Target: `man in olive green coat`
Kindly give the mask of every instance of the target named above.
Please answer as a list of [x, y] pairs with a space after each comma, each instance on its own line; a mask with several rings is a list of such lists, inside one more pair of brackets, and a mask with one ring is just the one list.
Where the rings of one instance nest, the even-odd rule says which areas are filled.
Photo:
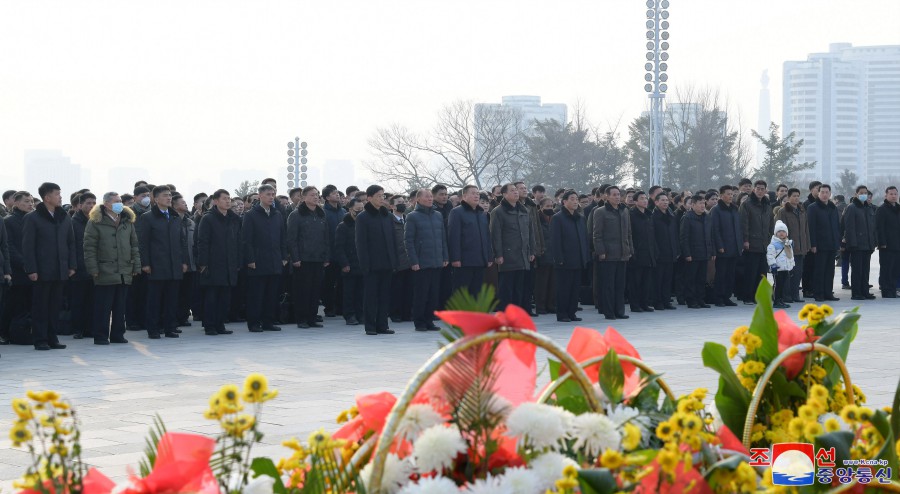
[[135, 228], [136, 214], [130, 209], [123, 206], [120, 196], [114, 192], [109, 192], [103, 195], [103, 203], [96, 206], [91, 210], [84, 237], [84, 253], [86, 269], [93, 278], [94, 284], [94, 343], [98, 345], [106, 345], [110, 343], [128, 343], [124, 337], [125, 329], [125, 307], [128, 286], [132, 284], [132, 277], [141, 271], [141, 265], [138, 240]]

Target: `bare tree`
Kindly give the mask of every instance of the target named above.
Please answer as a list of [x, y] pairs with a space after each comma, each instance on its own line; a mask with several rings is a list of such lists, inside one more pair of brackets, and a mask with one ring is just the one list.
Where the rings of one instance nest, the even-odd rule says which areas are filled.
[[427, 161], [421, 150], [420, 138], [404, 126], [395, 123], [387, 127], [378, 128], [372, 138], [368, 140], [375, 159], [365, 164], [378, 180], [386, 184], [399, 186], [403, 190], [410, 190], [442, 181], [442, 170], [438, 167], [428, 166]]

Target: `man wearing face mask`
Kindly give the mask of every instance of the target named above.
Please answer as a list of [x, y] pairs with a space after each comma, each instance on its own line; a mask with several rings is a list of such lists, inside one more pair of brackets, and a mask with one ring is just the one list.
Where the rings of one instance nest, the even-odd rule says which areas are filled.
[[411, 297], [412, 289], [412, 277], [411, 264], [406, 248], [404, 237], [408, 204], [405, 196], [397, 194], [390, 198], [390, 206], [394, 230], [395, 244], [397, 252], [397, 269], [392, 273], [391, 292], [392, 290], [390, 317], [392, 322], [412, 321], [412, 311]]
[[[140, 271], [132, 280], [132, 286], [127, 292], [126, 315], [126, 324], [128, 330], [138, 331], [145, 329], [145, 304], [147, 289], [147, 277]], [[144, 185], [136, 185], [133, 191], [133, 199], [134, 203], [132, 211], [135, 215], [134, 225], [138, 232], [140, 228], [140, 224], [137, 220], [141, 215], [149, 211], [151, 203], [150, 193], [150, 189]]]
[[867, 187], [859, 184], [856, 188], [856, 197], [852, 198], [842, 217], [844, 235], [843, 239], [846, 249], [850, 252], [852, 300], [864, 300], [877, 298], [869, 292], [869, 276], [871, 255], [876, 246], [876, 226], [875, 211], [868, 203], [869, 196]]

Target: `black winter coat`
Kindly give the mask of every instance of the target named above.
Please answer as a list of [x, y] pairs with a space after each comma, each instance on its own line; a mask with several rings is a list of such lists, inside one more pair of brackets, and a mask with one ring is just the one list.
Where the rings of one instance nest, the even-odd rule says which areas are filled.
[[339, 205], [336, 207], [332, 207], [330, 203], [326, 201], [323, 207], [328, 224], [329, 238], [329, 250], [331, 257], [330, 261], [336, 260], [334, 250], [335, 232], [342, 219], [348, 213], [345, 209]]
[[654, 232], [654, 240], [656, 244], [658, 253], [657, 263], [674, 263], [678, 258], [680, 254], [680, 243], [679, 221], [669, 209], [664, 211], [657, 209], [652, 213]]
[[843, 221], [844, 241], [848, 249], [862, 251], [874, 251], [877, 245], [876, 236], [876, 211], [868, 204], [863, 204], [859, 199], [854, 197], [843, 213]]
[[710, 211], [708, 220], [711, 221], [713, 244], [715, 255], [725, 258], [732, 258], [739, 257], [743, 249], [743, 240], [741, 218], [738, 207], [733, 203], [727, 205], [724, 201], [719, 200], [717, 205], [713, 207]]
[[8, 235], [5, 226], [5, 221], [0, 221], [0, 278], [12, 274], [11, 268]]
[[235, 213], [230, 210], [223, 216], [217, 208], [213, 208], [200, 219], [197, 236], [197, 268], [206, 267], [199, 276], [201, 285], [208, 286], [236, 286], [241, 265], [241, 255], [240, 240], [241, 220]]
[[543, 211], [539, 211], [539, 220], [541, 243], [544, 247], [543, 253], [536, 257], [536, 261], [538, 265], [555, 265], [554, 252], [550, 241], [551, 239], [551, 216], [547, 216]]
[[879, 248], [895, 252], [900, 250], [900, 203], [892, 204], [886, 200], [878, 209], [876, 213], [876, 225]]
[[774, 228], [774, 218], [772, 208], [766, 195], [761, 200], [754, 194], [750, 194], [747, 200], [739, 208], [740, 212], [743, 238], [743, 242], [749, 243], [748, 251], [756, 253], [766, 253]]
[[157, 206], [153, 206], [150, 211], [140, 216], [138, 220], [139, 228], [137, 228], [142, 267], [151, 267], [151, 272], [148, 276], [148, 280], [179, 280], [183, 278], [183, 268], [189, 261], [187, 238], [183, 226], [182, 219], [173, 209], [169, 209], [168, 219]]
[[583, 217], [578, 213], [571, 213], [564, 208], [552, 217], [550, 224], [550, 233], [549, 248], [553, 253], [554, 265], [560, 268], [569, 269], [583, 269], [590, 260], [589, 240], [586, 231], [586, 224]]
[[816, 201], [807, 208], [807, 219], [809, 228], [810, 242], [810, 247], [818, 250], [827, 251], [838, 251], [840, 247], [841, 235], [840, 225], [838, 212], [836, 206], [831, 202], [823, 203], [820, 201]]
[[359, 257], [360, 267], [363, 273], [367, 273], [371, 271], [394, 271], [397, 266], [397, 249], [394, 236], [392, 215], [385, 206], [377, 209], [368, 202], [364, 210], [356, 217], [356, 232], [355, 241]]
[[401, 219], [393, 214], [390, 214], [394, 229], [395, 244], [397, 251], [397, 265], [396, 270], [401, 271], [410, 269], [412, 263], [410, 261], [407, 253], [405, 241], [405, 230], [406, 218], [405, 216]]
[[631, 224], [633, 255], [629, 264], [641, 267], [653, 267], [657, 265], [658, 251], [654, 238], [654, 233], [653, 222], [650, 209], [646, 209], [642, 213], [636, 206], [629, 211]]
[[34, 211], [25, 215], [22, 233], [22, 248], [24, 264], [24, 271], [28, 274], [37, 273], [39, 281], [65, 281], [69, 279], [68, 271], [77, 269], [75, 241], [71, 217], [61, 208], [56, 208], [52, 216], [43, 203], [37, 206]]
[[250, 263], [255, 263], [255, 269], [246, 268], [247, 276], [269, 276], [282, 274], [284, 262], [288, 261], [289, 255], [287, 244], [286, 223], [279, 209], [273, 206], [267, 214], [261, 204], [256, 204], [243, 215], [241, 231], [241, 241], [243, 249], [243, 267], [247, 267]]
[[87, 272], [84, 255], [84, 241], [85, 229], [89, 218], [79, 209], [72, 217], [72, 224], [75, 242], [76, 254], [76, 272], [71, 279], [82, 281], [89, 280], [93, 277]]
[[697, 215], [692, 211], [687, 211], [682, 220], [680, 235], [681, 256], [685, 258], [692, 257], [692, 261], [707, 261], [714, 255], [711, 230], [711, 223], [705, 214], [701, 215]]
[[536, 254], [536, 246], [535, 233], [531, 219], [526, 207], [519, 203], [512, 205], [504, 199], [491, 213], [490, 231], [493, 251], [496, 258], [503, 257], [503, 263], [498, 268], [499, 272], [506, 272], [531, 269], [531, 262], [529, 258]]
[[31, 283], [25, 272], [24, 265], [24, 258], [22, 250], [22, 234], [23, 230], [25, 213], [20, 210], [13, 208], [9, 216], [3, 219], [4, 224], [8, 240], [9, 252], [9, 261], [11, 269], [12, 279], [12, 284], [15, 286], [27, 285]]
[[342, 219], [341, 223], [337, 226], [335, 236], [335, 248], [334, 257], [339, 267], [343, 270], [343, 268], [350, 267], [349, 275], [362, 275], [355, 238], [356, 238], [356, 221], [351, 214], [347, 213]]
[[407, 254], [412, 265], [418, 265], [422, 269], [443, 268], [443, 263], [448, 262], [447, 244], [443, 216], [434, 208], [427, 208], [418, 204], [413, 211], [407, 215], [404, 236]]
[[489, 227], [489, 217], [479, 205], [474, 208], [463, 202], [451, 211], [448, 222], [448, 250], [450, 262], [460, 262], [462, 267], [486, 267], [488, 262], [493, 262], [494, 257], [491, 243]]
[[310, 210], [305, 203], [300, 203], [294, 211], [289, 215], [287, 225], [287, 240], [292, 262], [310, 262], [323, 263], [331, 260], [330, 249], [332, 233], [329, 229], [325, 211], [317, 205], [314, 210]]

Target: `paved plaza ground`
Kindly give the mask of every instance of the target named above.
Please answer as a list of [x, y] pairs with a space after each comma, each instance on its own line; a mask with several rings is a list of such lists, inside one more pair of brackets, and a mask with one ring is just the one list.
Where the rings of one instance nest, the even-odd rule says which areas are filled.
[[[235, 335], [206, 337], [196, 322], [177, 339], [149, 340], [145, 333], [128, 332], [129, 345], [96, 346], [90, 341], [64, 337], [68, 350], [40, 352], [21, 346], [0, 346], [0, 487], [9, 490], [11, 480], [18, 477], [30, 461], [26, 452], [11, 448], [7, 433], [13, 414], [7, 403], [28, 389], [55, 389], [75, 403], [81, 416], [84, 460], [119, 481], [126, 476], [126, 466], [135, 466], [142, 456], [145, 435], [156, 412], [164, 418], [169, 430], [212, 434], [219, 426], [201, 417], [209, 396], [223, 383], [240, 383], [249, 372], [263, 372], [280, 396], [266, 405], [263, 417], [264, 443], [255, 453], [279, 456], [285, 451], [278, 444], [292, 435], [305, 439], [309, 432], [321, 427], [336, 430], [335, 417], [351, 405], [356, 394], [382, 391], [400, 393], [413, 373], [437, 349], [441, 338], [437, 332], [416, 333], [411, 323], [391, 324], [397, 335], [365, 336], [361, 326], [347, 327], [340, 318], [329, 318], [322, 329], [301, 329], [285, 324], [282, 332], [253, 334], [240, 324], [229, 324]], [[678, 394], [699, 387], [716, 388], [716, 373], [703, 367], [699, 354], [705, 340], [726, 344], [735, 326], [749, 323], [753, 307], [742, 306], [691, 311], [681, 306], [677, 311], [634, 315], [626, 321], [615, 321], [614, 327], [632, 342], [646, 362], [663, 375]], [[842, 300], [833, 304], [837, 312], [860, 304], [862, 316], [859, 334], [850, 351], [848, 365], [855, 382], [864, 389], [872, 406], [890, 405], [900, 374], [900, 323], [900, 299], [851, 302], [849, 291], [837, 289], [836, 293]], [[566, 345], [574, 324], [556, 322], [553, 315], [536, 318], [539, 331]], [[584, 307], [582, 326], [604, 330], [608, 324], [590, 307]], [[798, 304], [788, 311], [796, 318]], [[545, 354], [540, 353], [539, 365], [545, 361]]]

